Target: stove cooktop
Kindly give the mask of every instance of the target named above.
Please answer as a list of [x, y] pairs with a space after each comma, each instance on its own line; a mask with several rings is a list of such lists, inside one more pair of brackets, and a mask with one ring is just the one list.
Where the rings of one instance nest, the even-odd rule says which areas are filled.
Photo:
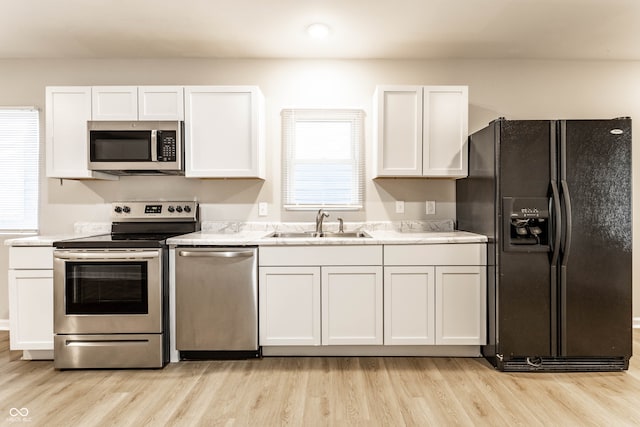
[[54, 242], [54, 247], [64, 249], [98, 249], [121, 248], [159, 248], [165, 246], [165, 239], [179, 234], [160, 236], [116, 236], [109, 234], [104, 235], [100, 235]]
[[159, 202], [154, 201], [150, 202], [116, 202], [112, 204], [112, 232], [108, 234], [72, 239], [54, 242], [54, 248], [71, 249], [147, 248], [156, 248], [165, 246], [167, 238], [193, 232], [200, 230], [200, 226], [197, 202]]

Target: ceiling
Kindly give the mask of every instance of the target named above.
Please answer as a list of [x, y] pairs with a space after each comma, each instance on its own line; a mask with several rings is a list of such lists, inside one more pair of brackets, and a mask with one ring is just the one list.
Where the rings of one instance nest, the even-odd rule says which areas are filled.
[[[396, 59], [507, 58], [625, 60], [640, 60], [640, 0], [172, 0], [2, 0], [0, 19], [0, 58], [375, 58]], [[331, 27], [330, 36], [324, 41], [309, 40], [304, 29], [313, 22], [324, 22]]]

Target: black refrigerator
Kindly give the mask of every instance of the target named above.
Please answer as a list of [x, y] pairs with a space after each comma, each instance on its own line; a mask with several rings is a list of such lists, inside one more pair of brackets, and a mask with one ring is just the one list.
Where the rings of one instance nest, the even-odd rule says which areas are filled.
[[631, 188], [631, 118], [604, 120], [506, 120], [501, 118], [469, 136], [469, 176], [456, 182], [457, 229], [488, 235], [488, 257], [487, 344], [481, 348], [485, 358], [497, 368], [506, 371], [618, 371], [627, 369], [632, 351], [632, 237]]

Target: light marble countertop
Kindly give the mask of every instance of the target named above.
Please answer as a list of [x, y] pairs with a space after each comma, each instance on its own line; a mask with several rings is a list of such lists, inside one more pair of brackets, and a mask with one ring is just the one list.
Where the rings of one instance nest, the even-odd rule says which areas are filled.
[[111, 223], [101, 223], [79, 222], [74, 224], [74, 232], [66, 234], [38, 235], [34, 235], [26, 237], [19, 237], [8, 239], [4, 241], [4, 246], [53, 246], [53, 243], [59, 241], [92, 236], [110, 233], [111, 227]]
[[53, 246], [54, 242], [62, 240], [66, 240], [75, 238], [82, 237], [74, 234], [61, 234], [59, 235], [38, 235], [26, 237], [8, 239], [4, 241], [4, 246]]
[[[345, 232], [365, 232], [371, 237], [355, 237], [351, 238], [337, 237], [269, 237], [274, 232], [308, 233], [316, 228], [314, 223], [225, 222], [203, 222], [202, 231], [167, 239], [169, 245], [202, 246], [209, 245], [216, 246], [250, 246], [299, 245], [349, 245], [416, 244], [467, 243], [480, 243], [488, 241], [486, 236], [465, 232], [455, 231], [453, 219], [423, 221], [417, 220], [394, 221], [344, 222]], [[325, 222], [323, 231], [336, 233], [338, 229], [338, 222]]]
[[487, 236], [460, 231], [440, 232], [410, 232], [388, 231], [366, 231], [372, 237], [356, 237], [352, 238], [332, 237], [299, 237], [281, 238], [269, 237], [273, 232], [257, 231], [243, 231], [235, 233], [213, 233], [204, 231], [175, 237], [168, 239], [167, 243], [173, 246], [248, 246], [301, 245], [365, 245], [396, 244], [432, 244], [455, 243], [482, 243], [487, 242]]
[[[313, 229], [313, 223], [283, 223], [203, 222], [201, 231], [174, 237], [167, 240], [168, 244], [175, 246], [263, 246], [286, 245], [354, 245], [405, 244], [479, 243], [487, 242], [487, 236], [453, 230], [453, 220], [440, 220], [436, 221], [403, 221], [395, 223], [389, 222], [345, 223], [346, 232], [365, 231], [370, 237], [345, 238], [341, 237], [297, 237], [279, 238], [269, 237], [274, 231], [285, 232], [307, 232]], [[39, 235], [8, 239], [3, 243], [7, 246], [51, 246], [57, 241], [98, 235], [110, 232], [110, 223], [75, 223], [73, 234]], [[327, 223], [326, 231], [337, 232], [337, 224]]]

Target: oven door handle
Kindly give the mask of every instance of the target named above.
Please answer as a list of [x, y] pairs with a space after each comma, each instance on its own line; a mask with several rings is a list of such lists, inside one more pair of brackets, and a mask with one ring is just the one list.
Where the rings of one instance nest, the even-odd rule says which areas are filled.
[[116, 345], [148, 345], [149, 340], [143, 339], [133, 339], [131, 340], [65, 340], [64, 345], [70, 347], [110, 347]]
[[159, 257], [159, 253], [152, 251], [143, 251], [139, 252], [74, 252], [54, 253], [54, 257], [59, 259], [68, 260], [80, 259], [81, 260], [121, 260], [144, 259], [151, 259]]

